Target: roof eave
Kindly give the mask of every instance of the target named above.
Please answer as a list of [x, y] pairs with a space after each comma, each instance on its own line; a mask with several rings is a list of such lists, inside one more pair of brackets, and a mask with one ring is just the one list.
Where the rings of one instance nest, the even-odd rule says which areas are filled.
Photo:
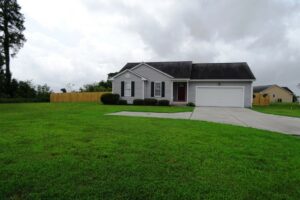
[[113, 81], [116, 77], [117, 77], [125, 73], [126, 72], [132, 73], [133, 74], [139, 77], [144, 81], [148, 80], [144, 77], [134, 72], [129, 69], [127, 69], [125, 70], [120, 72], [113, 77], [107, 80]]

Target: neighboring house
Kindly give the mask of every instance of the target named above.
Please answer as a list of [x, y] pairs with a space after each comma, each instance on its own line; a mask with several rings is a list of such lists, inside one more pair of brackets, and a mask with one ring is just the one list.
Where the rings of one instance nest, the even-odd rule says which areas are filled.
[[183, 61], [181, 62], [154, 62], [128, 63], [122, 68], [118, 74], [111, 78], [112, 82], [112, 92], [118, 94], [129, 103], [132, 103], [134, 99], [154, 98], [159, 100], [164, 99], [169, 100], [171, 104], [184, 104], [188, 102], [192, 102], [199, 106], [241, 107], [252, 107], [252, 83], [255, 78], [247, 63], [193, 63], [190, 61]]
[[297, 102], [298, 100], [298, 99], [296, 95], [292, 90], [287, 87], [281, 87], [285, 89], [291, 93], [292, 93], [293, 97], [293, 102]]
[[253, 92], [254, 94], [258, 93], [262, 94], [266, 94], [269, 96], [270, 100], [270, 102], [293, 102], [294, 93], [288, 88], [286, 87], [281, 87], [277, 85], [265, 85], [263, 86], [257, 86], [253, 87]]

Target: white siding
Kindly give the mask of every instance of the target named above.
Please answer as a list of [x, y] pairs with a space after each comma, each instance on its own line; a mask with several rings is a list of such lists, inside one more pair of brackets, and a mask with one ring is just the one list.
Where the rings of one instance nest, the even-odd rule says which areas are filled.
[[121, 99], [127, 100], [128, 103], [132, 103], [133, 99], [143, 99], [143, 79], [142, 81], [141, 77], [135, 75], [135, 74], [128, 72], [124, 72], [126, 73], [122, 74], [114, 79], [112, 82], [113, 86], [113, 93], [118, 94], [121, 96], [121, 82], [124, 81], [134, 81], [135, 83], [135, 96], [133, 97], [121, 97]]
[[155, 98], [153, 97], [151, 97], [151, 82], [165, 82], [165, 97], [163, 98], [159, 97], [155, 97], [157, 99], [166, 99], [171, 101], [172, 100], [171, 97], [172, 92], [171, 91], [171, 83], [172, 85], [171, 79], [167, 76], [145, 65], [140, 65], [140, 66], [132, 70], [134, 72], [148, 79], [149, 80], [145, 82], [145, 98]]

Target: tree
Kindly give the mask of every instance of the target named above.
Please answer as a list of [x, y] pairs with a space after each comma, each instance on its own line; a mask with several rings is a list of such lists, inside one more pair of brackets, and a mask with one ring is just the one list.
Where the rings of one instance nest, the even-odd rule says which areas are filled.
[[38, 85], [37, 87], [36, 94], [38, 98], [45, 99], [50, 99], [50, 95], [52, 91], [51, 91], [49, 86], [46, 84], [42, 85]]
[[119, 73], [120, 72], [113, 72], [108, 74], [108, 79], [112, 78], [113, 77]]
[[4, 62], [3, 58], [0, 52], [0, 98], [3, 97], [7, 96], [6, 95], [5, 92], [6, 94], [5, 87], [5, 76], [3, 68]]
[[32, 83], [31, 81], [19, 81], [18, 83], [18, 87], [16, 92], [15, 95], [17, 97], [28, 98], [32, 98], [36, 97], [36, 92], [35, 87]]
[[0, 0], [0, 54], [3, 54], [4, 58], [5, 67], [6, 89], [8, 93], [11, 93], [10, 89], [11, 83], [10, 60], [10, 56], [14, 57], [22, 46], [23, 46], [26, 40], [23, 31], [25, 30], [24, 23], [24, 15], [20, 12], [21, 8], [18, 4], [16, 0]]
[[81, 92], [104, 92], [111, 91], [112, 86], [111, 81], [103, 81], [103, 80], [97, 83], [87, 84], [86, 84], [81, 88], [80, 89]]

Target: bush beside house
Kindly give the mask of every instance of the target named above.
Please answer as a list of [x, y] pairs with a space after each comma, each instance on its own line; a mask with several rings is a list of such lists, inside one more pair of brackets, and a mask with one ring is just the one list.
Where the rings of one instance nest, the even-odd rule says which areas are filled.
[[[121, 99], [119, 94], [106, 93], [101, 96], [101, 101], [103, 104], [112, 105], [128, 105], [127, 100]], [[170, 105], [170, 101], [168, 100], [159, 100], [152, 98], [148, 98], [144, 99], [134, 99], [133, 101], [133, 105], [141, 105], [158, 106], [168, 106]]]
[[128, 100], [120, 99], [118, 104], [121, 105], [127, 105], [128, 104], [127, 101]]
[[169, 100], [159, 100], [158, 103], [159, 106], [169, 106], [170, 104]]
[[145, 99], [144, 100], [144, 105], [155, 105], [159, 102], [155, 99], [151, 98], [147, 98]]
[[133, 101], [133, 105], [144, 105], [144, 103], [145, 103], [143, 99], [134, 99]]
[[119, 104], [120, 99], [120, 95], [119, 94], [115, 94], [108, 93], [104, 94], [101, 97], [101, 102], [104, 104], [111, 105], [115, 105]]
[[157, 106], [157, 105], [162, 106], [169, 106], [170, 104], [169, 100], [160, 100], [148, 98], [149, 99], [137, 99], [133, 100], [133, 104], [136, 105], [142, 105]]
[[191, 107], [195, 107], [195, 104], [193, 102], [189, 102], [188, 104], [187, 102], [187, 106]]

